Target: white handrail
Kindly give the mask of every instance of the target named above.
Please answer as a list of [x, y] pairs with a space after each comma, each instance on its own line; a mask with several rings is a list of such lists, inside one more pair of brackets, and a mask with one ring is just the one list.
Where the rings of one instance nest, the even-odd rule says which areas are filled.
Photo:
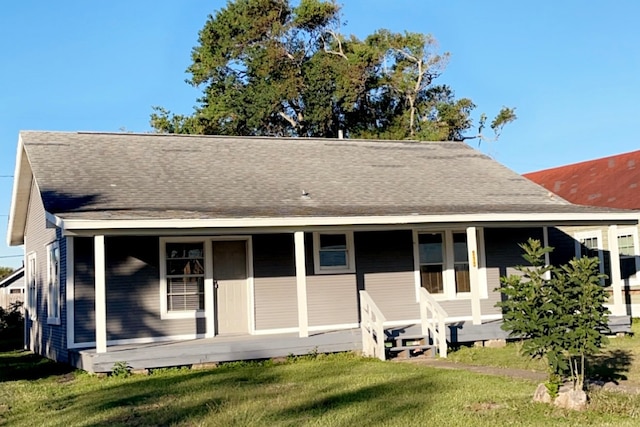
[[445, 322], [448, 316], [446, 312], [429, 292], [424, 288], [420, 288], [419, 298], [420, 306], [420, 312], [422, 331], [422, 335], [429, 335], [429, 331], [438, 350], [440, 357], [447, 358], [446, 326]]
[[385, 342], [384, 323], [386, 319], [371, 297], [365, 290], [359, 291], [360, 297], [361, 325], [363, 344], [363, 355], [370, 357], [376, 357], [384, 361], [385, 359]]

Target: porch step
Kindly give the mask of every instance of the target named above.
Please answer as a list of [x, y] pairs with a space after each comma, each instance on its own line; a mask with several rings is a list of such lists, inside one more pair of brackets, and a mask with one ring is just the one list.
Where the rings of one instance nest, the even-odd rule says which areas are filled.
[[435, 346], [429, 343], [429, 337], [424, 335], [400, 335], [393, 339], [394, 342], [388, 348], [389, 353], [394, 353], [398, 356], [404, 355], [407, 359], [415, 355], [422, 354], [429, 350], [432, 357], [435, 357]]

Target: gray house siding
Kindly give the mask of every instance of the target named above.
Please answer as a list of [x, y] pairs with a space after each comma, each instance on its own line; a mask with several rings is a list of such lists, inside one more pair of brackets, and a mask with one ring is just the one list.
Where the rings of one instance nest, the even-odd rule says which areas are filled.
[[93, 239], [85, 237], [74, 237], [74, 338], [76, 343], [91, 342], [95, 341], [95, 320], [94, 249]]
[[294, 249], [293, 234], [276, 234], [254, 235], [252, 239], [253, 250], [255, 325], [256, 330], [278, 329], [285, 328], [298, 328], [297, 294]]
[[359, 232], [354, 235], [355, 240], [358, 289], [363, 289], [368, 292], [384, 314], [388, 321], [419, 319], [419, 310], [416, 301], [416, 292], [415, 288], [412, 232], [408, 230], [401, 230], [397, 231]]
[[[67, 362], [65, 323], [66, 311], [64, 306], [65, 296], [64, 284], [66, 280], [65, 257], [65, 241], [61, 238], [59, 230], [52, 228], [47, 228], [44, 208], [40, 194], [34, 182], [31, 189], [30, 200], [25, 228], [25, 254], [36, 253], [36, 317], [27, 310], [26, 322], [25, 346], [36, 353], [61, 362]], [[60, 326], [47, 323], [49, 298], [48, 283], [47, 245], [58, 240], [61, 257], [60, 262]], [[25, 297], [28, 293], [27, 287]]]
[[[128, 236], [129, 237], [106, 237], [105, 242], [106, 252], [107, 340], [116, 340], [201, 334], [205, 333], [205, 318], [189, 319], [160, 319], [159, 256], [159, 237], [151, 237]], [[76, 343], [91, 342], [95, 341], [95, 300], [93, 238], [75, 238], [75, 339]]]
[[543, 232], [542, 228], [485, 228], [485, 237], [487, 280], [489, 300], [485, 301], [482, 310], [482, 314], [492, 314], [489, 312], [485, 312], [485, 308], [493, 310], [497, 314], [501, 313], [499, 309], [494, 307], [495, 303], [501, 300], [501, 294], [497, 290], [500, 286], [500, 277], [513, 274], [517, 274], [516, 266], [526, 264], [525, 260], [522, 257], [523, 251], [519, 245], [531, 238], [543, 241]]

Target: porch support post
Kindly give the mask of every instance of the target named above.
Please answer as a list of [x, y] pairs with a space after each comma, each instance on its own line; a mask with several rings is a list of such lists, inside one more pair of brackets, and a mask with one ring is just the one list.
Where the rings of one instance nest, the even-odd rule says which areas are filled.
[[477, 231], [476, 227], [467, 227], [466, 231], [467, 237], [467, 242], [469, 266], [470, 282], [471, 302], [472, 320], [474, 325], [478, 325], [482, 323], [481, 318], [480, 288], [478, 269], [478, 258]]
[[106, 265], [105, 260], [105, 235], [97, 235], [94, 237], [95, 277], [95, 320], [96, 342], [96, 353], [106, 353], [107, 349], [106, 316], [106, 288], [105, 269]]
[[618, 232], [617, 225], [610, 225], [608, 228], [608, 249], [610, 257], [610, 261], [611, 283], [613, 295], [613, 305], [611, 308], [612, 315], [626, 315], [626, 310], [623, 295], [623, 284], [620, 266], [620, 260], [618, 244]]
[[299, 334], [300, 337], [308, 337], [308, 315], [307, 300], [306, 277], [305, 245], [304, 240], [304, 231], [296, 231], [294, 234], [295, 258], [296, 273], [297, 295], [298, 316]]
[[[547, 226], [543, 226], [543, 247], [545, 248], [549, 247], [548, 227]], [[545, 266], [549, 266], [550, 264], [550, 253], [546, 252], [544, 255]], [[547, 271], [544, 275], [545, 280], [550, 280], [551, 278], [551, 271]]]

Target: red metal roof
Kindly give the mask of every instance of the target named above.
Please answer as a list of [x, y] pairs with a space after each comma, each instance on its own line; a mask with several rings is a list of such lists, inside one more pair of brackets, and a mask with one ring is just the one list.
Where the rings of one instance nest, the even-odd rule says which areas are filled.
[[559, 167], [529, 173], [522, 175], [565, 199], [575, 204], [628, 209], [640, 209], [640, 150], [636, 151]]

